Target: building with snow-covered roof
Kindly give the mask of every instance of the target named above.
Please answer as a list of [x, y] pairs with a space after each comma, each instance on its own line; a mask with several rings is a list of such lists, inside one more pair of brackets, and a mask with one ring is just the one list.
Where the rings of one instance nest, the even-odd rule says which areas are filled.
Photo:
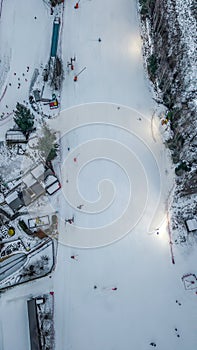
[[49, 169], [48, 169], [45, 174], [45, 186], [46, 192], [50, 195], [51, 195], [60, 189], [61, 187], [60, 183], [58, 179], [54, 173]]
[[6, 196], [8, 197], [5, 197], [5, 201], [13, 211], [14, 212], [15, 212], [23, 206], [24, 204], [23, 200], [19, 197], [19, 195], [17, 191], [14, 191], [10, 193]]
[[197, 231], [197, 222], [196, 218], [191, 218], [193, 219], [189, 219], [185, 221], [187, 228], [189, 232], [196, 231]]
[[31, 170], [23, 177], [21, 182], [18, 186], [18, 191], [14, 191], [7, 195], [5, 199], [6, 202], [13, 211], [14, 213], [23, 206], [27, 206], [30, 204], [43, 194], [47, 193], [51, 195], [57, 191], [61, 186], [58, 179], [51, 169], [45, 170], [44, 164], [41, 163]]
[[31, 169], [31, 174], [37, 179], [45, 178], [44, 177], [45, 169], [43, 163], [41, 163], [37, 166], [32, 170]]
[[28, 141], [27, 137], [24, 135], [22, 131], [18, 130], [11, 129], [7, 131], [5, 136], [6, 142], [11, 144], [20, 143], [27, 143]]
[[37, 198], [45, 193], [45, 189], [44, 182], [41, 180], [44, 180], [44, 176], [45, 170], [43, 163], [40, 163], [34, 168], [26, 175], [23, 177], [22, 182], [25, 186], [25, 187], [22, 192], [25, 205], [28, 205]]
[[45, 226], [50, 224], [49, 216], [47, 215], [43, 216], [41, 216], [33, 218], [28, 219], [28, 224], [30, 229], [33, 228], [39, 227], [41, 226]]
[[50, 195], [51, 195], [58, 191], [61, 187], [59, 181], [56, 181], [56, 182], [52, 184], [46, 188], [46, 192]]
[[30, 187], [34, 185], [37, 181], [38, 180], [34, 177], [33, 177], [31, 173], [27, 174], [23, 179], [22, 182], [28, 187]]

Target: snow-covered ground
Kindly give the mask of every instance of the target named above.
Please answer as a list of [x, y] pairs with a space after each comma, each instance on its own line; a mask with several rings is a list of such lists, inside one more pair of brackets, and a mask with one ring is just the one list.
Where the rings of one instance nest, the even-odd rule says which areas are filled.
[[[144, 75], [138, 17], [137, 17], [135, 0], [110, 0], [104, 3], [98, 0], [80, 0], [79, 9], [74, 9], [74, 2], [66, 1], [65, 7], [62, 48], [64, 66], [76, 54], [75, 70], [66, 73], [62, 94], [62, 113], [52, 124], [65, 119], [58, 127], [62, 131], [61, 146], [62, 192], [54, 197], [54, 206], [60, 212], [62, 219], [57, 266], [51, 279], [48, 277], [10, 290], [1, 295], [0, 347], [4, 350], [9, 350], [16, 347], [22, 350], [29, 349], [26, 299], [54, 290], [55, 304], [55, 326], [56, 350], [105, 350], [145, 350], [151, 348], [150, 342], [155, 342], [159, 350], [194, 350], [197, 345], [196, 318], [196, 297], [195, 290], [185, 290], [181, 277], [188, 272], [195, 273], [196, 252], [183, 256], [180, 251], [180, 247], [173, 246], [175, 265], [171, 261], [169, 239], [165, 220], [159, 230], [159, 234], [147, 232], [154, 210], [157, 209], [160, 192], [165, 194], [162, 199], [167, 198], [171, 185], [170, 168], [159, 137], [157, 117], [152, 118], [153, 114], [159, 110], [152, 100], [151, 92]], [[32, 64], [32, 70], [37, 67], [39, 58], [35, 55], [42, 45], [39, 40], [43, 40], [43, 52], [39, 52], [40, 61], [45, 62], [50, 45], [49, 30], [44, 29], [52, 22], [48, 10], [40, 0], [21, 0], [19, 4], [10, 6], [18, 22], [20, 18], [18, 11], [19, 7], [33, 32], [39, 39], [38, 47], [32, 45], [33, 40], [26, 40], [27, 49], [23, 47], [19, 52], [18, 46], [10, 40], [8, 47], [14, 47], [15, 55], [7, 77], [15, 71], [22, 73], [27, 63]], [[105, 227], [104, 235], [108, 235], [107, 224], [122, 216], [130, 203], [130, 197], [134, 210], [136, 201], [143, 204], [139, 212], [147, 214], [141, 216], [134, 228], [133, 220], [118, 241], [119, 226], [114, 226], [115, 239], [108, 240], [108, 245], [101, 247], [101, 242], [88, 249], [81, 248], [88, 245], [81, 233], [80, 244], [75, 241], [75, 247], [67, 240], [72, 233], [75, 238], [78, 226], [87, 229]], [[69, 190], [63, 196], [66, 186], [72, 183], [72, 190], [77, 179], [79, 192], [73, 195], [70, 206], [64, 202]], [[96, 203], [99, 198], [97, 188], [102, 179], [110, 180], [102, 187], [109, 192]], [[26, 26], [21, 22], [6, 29], [14, 32], [15, 38]], [[10, 0], [4, 0], [1, 17], [6, 22]], [[139, 173], [125, 162], [125, 156], [139, 168]], [[35, 15], [43, 35], [34, 31]], [[28, 93], [24, 85], [21, 85], [21, 98], [25, 99]], [[103, 104], [92, 104], [64, 110], [77, 105], [93, 102], [107, 102]], [[79, 77], [77, 82], [72, 81], [74, 77], [83, 67], [87, 67]], [[74, 223], [64, 225], [64, 218], [69, 219], [74, 213]], [[12, 109], [20, 96], [12, 94]], [[21, 66], [19, 58], [21, 54], [28, 59]], [[140, 194], [144, 189], [147, 193], [145, 200]], [[85, 205], [80, 209], [76, 208], [81, 204]], [[108, 143], [103, 148], [102, 141]], [[15, 85], [13, 76], [10, 82]], [[67, 236], [68, 227], [72, 228]], [[27, 19], [32, 17], [32, 24]], [[107, 147], [108, 154], [103, 154]], [[70, 259], [73, 254], [77, 259]], [[83, 202], [77, 201], [83, 197]]]
[[22, 103], [28, 103], [30, 83], [33, 75], [34, 69], [47, 62], [49, 55], [52, 23], [53, 19], [49, 16], [49, 10], [42, 1], [21, 1], [13, 4], [11, 0], [2, 1], [2, 11], [0, 21], [0, 116], [6, 119], [1, 122], [1, 140], [3, 140], [4, 132], [14, 125], [12, 116], [17, 102]]
[[[165, 206], [161, 204], [166, 202], [169, 192], [173, 185], [168, 159], [155, 125], [151, 129], [151, 121], [130, 108], [104, 103], [88, 104], [64, 111], [59, 117], [51, 122], [54, 129], [61, 131], [61, 157], [62, 161], [61, 170], [63, 194], [59, 210], [62, 222], [60, 242], [71, 245], [83, 247], [98, 246], [108, 244], [122, 237], [134, 227], [143, 216], [147, 216], [146, 231], [150, 233], [154, 232], [161, 224], [165, 214]], [[74, 217], [74, 225], [65, 225], [65, 220]]]
[[[62, 96], [62, 109], [67, 108], [74, 105], [92, 102], [110, 102], [122, 104], [133, 108], [140, 112], [150, 116], [150, 114], [155, 106], [142, 68], [141, 41], [138, 25], [138, 18], [136, 8], [136, 1], [124, 0], [124, 3], [119, 0], [102, 3], [98, 0], [93, 1], [89, 0], [79, 3], [79, 10], [74, 9], [73, 1], [68, 1], [65, 6], [64, 29], [63, 33], [62, 46], [64, 62], [69, 61], [71, 57], [76, 56], [76, 63], [74, 62], [75, 71], [70, 71], [64, 82], [64, 88]], [[73, 76], [82, 70], [86, 66], [86, 70], [78, 77], [78, 82], [73, 82]], [[100, 37], [101, 42], [97, 41]]]

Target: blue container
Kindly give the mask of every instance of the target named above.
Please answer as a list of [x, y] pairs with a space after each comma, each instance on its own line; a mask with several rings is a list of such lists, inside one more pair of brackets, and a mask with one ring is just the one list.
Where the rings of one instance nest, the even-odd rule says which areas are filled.
[[51, 52], [50, 56], [52, 57], [56, 57], [58, 44], [59, 35], [60, 23], [60, 18], [58, 17], [56, 17], [53, 24], [52, 43], [51, 41]]

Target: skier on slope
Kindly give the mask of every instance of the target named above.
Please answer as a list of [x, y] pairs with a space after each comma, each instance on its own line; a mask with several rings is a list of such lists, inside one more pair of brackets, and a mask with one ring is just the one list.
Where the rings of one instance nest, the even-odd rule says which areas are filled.
[[79, 260], [77, 259], [78, 255], [71, 255], [71, 257], [70, 258], [74, 260]]

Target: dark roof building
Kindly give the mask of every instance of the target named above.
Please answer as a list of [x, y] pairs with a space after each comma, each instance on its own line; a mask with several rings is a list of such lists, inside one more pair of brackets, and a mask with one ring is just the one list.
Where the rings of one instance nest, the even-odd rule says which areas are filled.
[[22, 191], [23, 199], [24, 202], [26, 206], [27, 206], [36, 199], [40, 196], [44, 194], [45, 192], [45, 191], [44, 187], [39, 184], [40, 183], [36, 183], [29, 188], [27, 188]]
[[33, 94], [36, 102], [37, 102], [41, 101], [41, 97], [40, 90], [36, 89], [34, 91], [33, 89]]
[[42, 350], [41, 346], [40, 333], [39, 327], [38, 320], [37, 312], [36, 299], [32, 299], [27, 301], [28, 312], [29, 326], [30, 338], [31, 350]]

